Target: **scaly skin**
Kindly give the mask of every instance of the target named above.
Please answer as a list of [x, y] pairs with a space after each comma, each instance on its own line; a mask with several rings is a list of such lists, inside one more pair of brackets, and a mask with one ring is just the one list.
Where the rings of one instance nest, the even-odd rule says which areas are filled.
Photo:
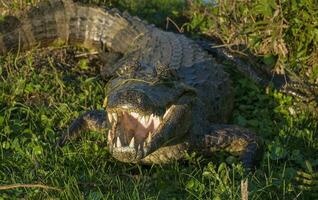
[[[76, 119], [62, 138], [59, 145], [63, 145], [68, 140], [79, 136], [82, 131], [93, 129], [105, 133], [108, 129], [108, 146], [111, 153], [118, 161], [149, 164], [164, 163], [184, 157], [185, 151], [196, 151], [211, 155], [214, 151], [223, 150], [240, 156], [246, 169], [252, 167], [260, 147], [256, 137], [251, 131], [232, 125], [225, 125], [231, 113], [233, 105], [233, 91], [229, 77], [224, 71], [222, 66], [216, 63], [213, 57], [199, 47], [196, 43], [182, 35], [163, 31], [159, 29], [125, 13], [122, 14], [113, 10], [106, 11], [99, 8], [89, 7], [74, 3], [68, 0], [51, 0], [42, 2], [36, 7], [17, 17], [11, 16], [6, 17], [0, 24], [0, 51], [4, 54], [9, 51], [26, 50], [37, 45], [46, 46], [57, 40], [62, 41], [71, 45], [78, 44], [91, 48], [105, 49], [115, 55], [110, 64], [108, 63], [102, 71], [103, 76], [112, 77], [107, 86], [109, 92], [105, 99], [105, 110], [88, 112]], [[105, 60], [109, 59], [100, 53]]]

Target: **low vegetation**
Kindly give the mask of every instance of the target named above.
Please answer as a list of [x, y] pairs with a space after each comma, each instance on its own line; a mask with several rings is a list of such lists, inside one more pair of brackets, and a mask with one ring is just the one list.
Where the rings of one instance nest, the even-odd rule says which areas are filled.
[[[318, 124], [315, 109], [277, 91], [259, 86], [237, 73], [231, 72], [236, 95], [235, 108], [231, 122], [254, 130], [264, 141], [264, 153], [259, 165], [254, 172], [245, 173], [237, 158], [221, 153], [209, 158], [190, 153], [185, 161], [164, 165], [145, 166], [120, 163], [111, 157], [106, 147], [106, 136], [93, 132], [85, 133], [82, 139], [72, 142], [59, 149], [55, 145], [61, 134], [80, 113], [88, 110], [101, 108], [106, 91], [104, 86], [107, 81], [103, 79], [96, 73], [99, 63], [87, 49], [59, 45], [45, 50], [34, 49], [29, 52], [1, 56], [0, 61], [0, 190], [0, 199], [222, 199], [241, 199], [241, 181], [248, 179], [248, 194], [250, 199], [318, 199], [318, 145], [317, 128]], [[167, 15], [181, 27], [184, 22], [189, 35], [205, 35], [217, 37], [226, 45], [237, 50], [235, 46], [245, 46], [252, 52], [259, 55], [263, 63], [278, 70], [291, 70], [303, 77], [310, 77], [310, 81], [315, 82], [316, 76], [312, 59], [317, 55], [315, 37], [308, 34], [315, 34], [307, 27], [314, 26], [318, 18], [314, 13], [316, 4], [306, 1], [261, 0], [253, 1], [220, 1], [217, 7], [197, 1], [188, 1], [186, 5], [182, 0], [157, 0], [147, 4], [146, 0], [135, 1], [121, 0], [117, 1], [103, 0], [81, 1], [85, 3], [93, 3], [126, 10], [164, 28]], [[4, 12], [24, 9], [38, 0], [14, 0], [7, 3], [0, 1]], [[37, 187], [6, 189], [1, 186], [11, 186], [15, 184], [39, 184], [53, 188]], [[230, 68], [236, 67], [224, 63]], [[306, 31], [300, 31], [304, 26]]]
[[221, 0], [216, 7], [213, 3], [206, 3], [204, 4], [200, 1], [192, 1], [188, 15], [192, 21], [188, 25], [189, 30], [193, 31], [196, 30], [205, 35], [216, 37], [221, 40], [223, 44], [234, 51], [239, 50], [242, 54], [250, 52], [259, 56], [262, 61], [269, 69], [273, 69], [278, 73], [292, 72], [297, 74], [307, 81], [317, 84], [318, 72], [317, 60], [318, 58], [318, 1], [306, 0], [299, 1], [295, 0], [288, 1], [284, 0], [257, 0], [253, 1], [247, 0], [234, 1], [228, 0]]

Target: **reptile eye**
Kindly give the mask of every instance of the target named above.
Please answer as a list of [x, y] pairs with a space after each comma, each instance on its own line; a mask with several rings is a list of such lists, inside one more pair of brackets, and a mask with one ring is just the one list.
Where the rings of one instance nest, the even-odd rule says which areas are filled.
[[140, 69], [140, 63], [135, 61], [131, 61], [129, 62], [125, 62], [118, 70], [118, 72], [119, 76], [132, 77], [134, 77], [135, 73]]

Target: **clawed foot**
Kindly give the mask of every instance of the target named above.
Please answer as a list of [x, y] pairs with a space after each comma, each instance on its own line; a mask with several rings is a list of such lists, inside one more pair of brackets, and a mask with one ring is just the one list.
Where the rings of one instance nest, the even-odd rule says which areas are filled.
[[107, 128], [108, 120], [106, 116], [106, 112], [103, 110], [91, 110], [93, 111], [88, 111], [83, 114], [73, 121], [69, 128], [67, 129], [65, 133], [63, 133], [61, 139], [57, 141], [57, 142], [56, 146], [59, 147], [63, 146], [67, 141], [75, 139], [79, 137], [82, 132], [87, 131], [96, 131], [102, 133], [104, 133]]

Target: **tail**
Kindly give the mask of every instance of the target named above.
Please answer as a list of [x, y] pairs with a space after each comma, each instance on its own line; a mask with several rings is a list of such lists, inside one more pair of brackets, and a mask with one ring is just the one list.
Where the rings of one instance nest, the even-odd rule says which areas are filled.
[[225, 48], [215, 48], [212, 46], [218, 46], [216, 41], [210, 41], [203, 39], [196, 41], [200, 46], [214, 56], [221, 63], [225, 61], [230, 63], [235, 66], [235, 70], [239, 71], [241, 74], [250, 79], [259, 85], [264, 87], [273, 86], [273, 88], [287, 95], [290, 95], [304, 102], [309, 102], [314, 101], [318, 102], [317, 96], [318, 92], [318, 84], [313, 84], [306, 81], [290, 71], [286, 69], [287, 73], [282, 75], [278, 74], [273, 74], [267, 70], [262, 70], [262, 67], [255, 61], [242, 58], [234, 54]]
[[139, 19], [128, 16], [128, 14], [120, 14], [115, 10], [106, 11], [100, 8], [94, 7], [83, 6], [70, 0], [48, 0], [40, 3], [28, 11], [17, 16], [6, 16], [0, 22], [0, 53], [4, 54], [10, 51], [26, 50], [38, 45], [43, 47], [49, 45], [55, 41], [62, 41], [68, 44], [80, 44], [87, 47], [99, 48], [102, 44], [107, 48], [113, 51], [122, 53], [126, 52], [136, 38], [148, 30], [147, 25], [140, 21]]

